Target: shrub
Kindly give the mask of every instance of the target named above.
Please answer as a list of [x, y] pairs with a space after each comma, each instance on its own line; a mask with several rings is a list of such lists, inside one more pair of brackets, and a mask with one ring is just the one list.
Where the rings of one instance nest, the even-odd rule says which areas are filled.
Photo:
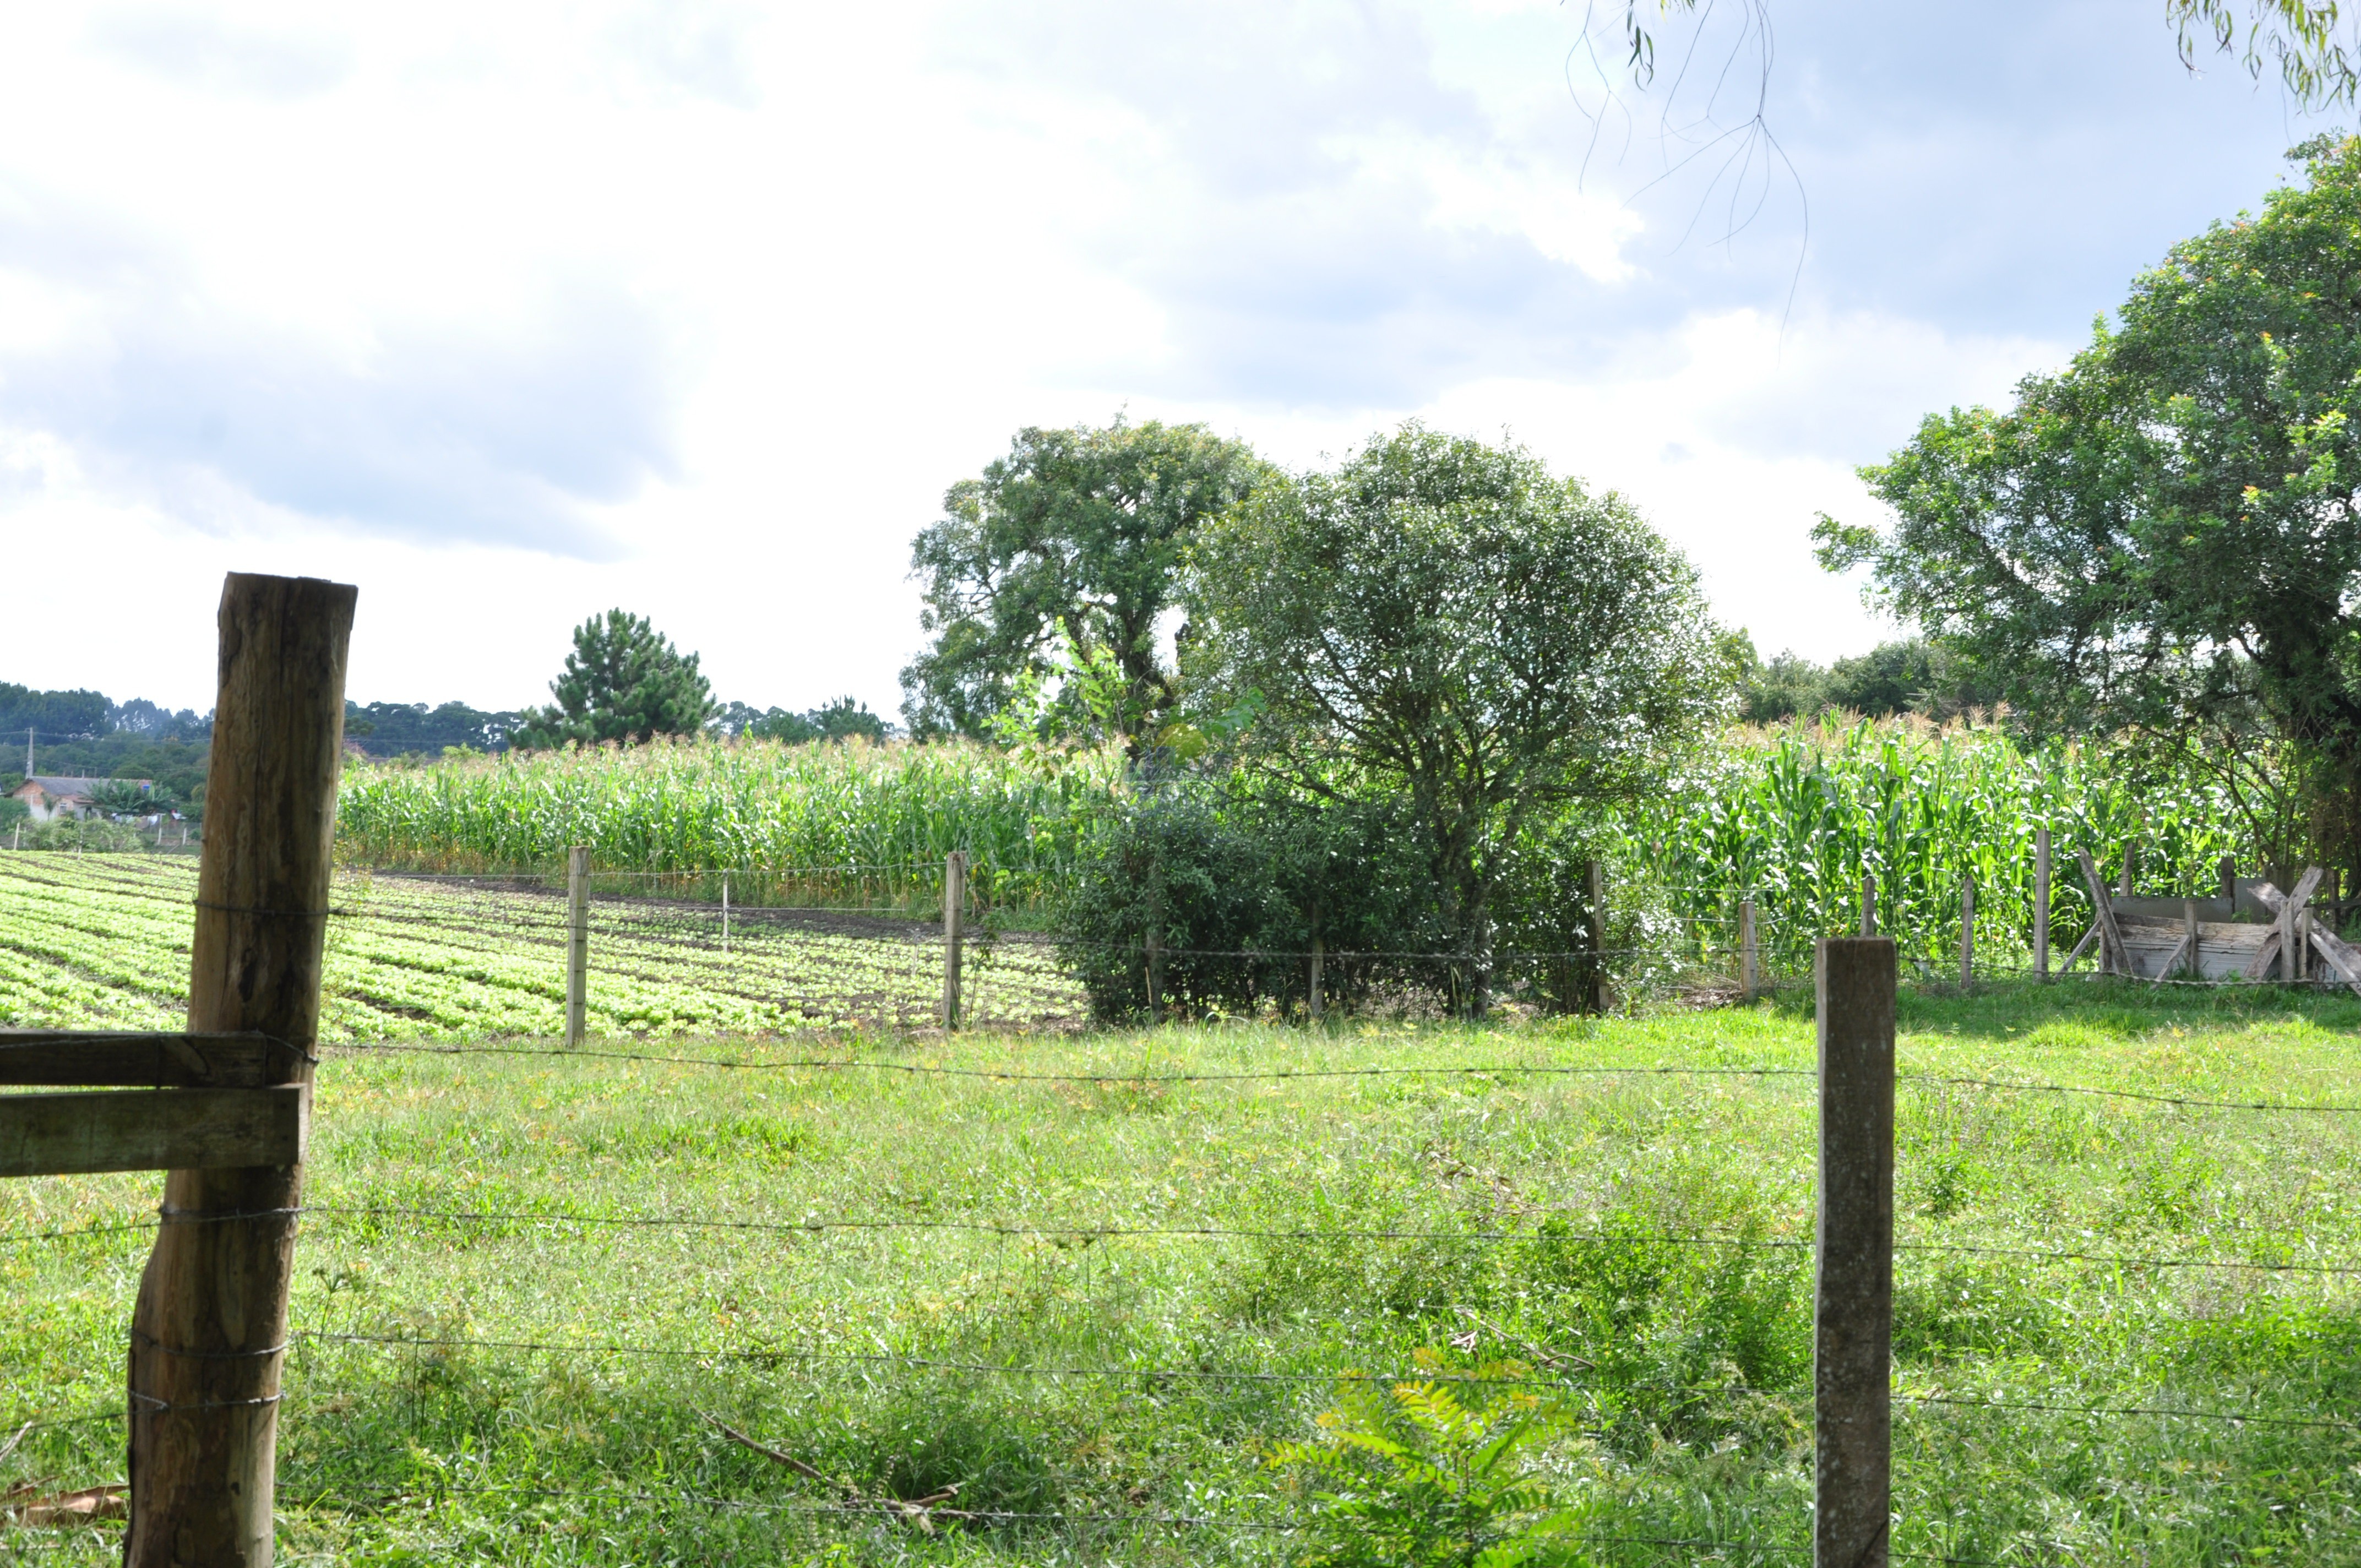
[[9, 829], [13, 842], [25, 850], [75, 850], [86, 852], [125, 852], [141, 850], [146, 844], [137, 828], [99, 818], [80, 819], [61, 817], [46, 822], [26, 824], [19, 839], [13, 827]]
[[[1540, 1451], [1569, 1431], [1569, 1416], [1521, 1387], [1503, 1387], [1481, 1379], [1521, 1380], [1528, 1368], [1501, 1362], [1480, 1368], [1475, 1380], [1408, 1382], [1384, 1387], [1356, 1374], [1342, 1379], [1337, 1404], [1317, 1419], [1318, 1439], [1281, 1445], [1270, 1457], [1273, 1467], [1292, 1473], [1311, 1492], [1307, 1550], [1297, 1562], [1319, 1568], [1499, 1568], [1577, 1561], [1576, 1543], [1565, 1538], [1581, 1516], [1561, 1508], [1558, 1489], [1534, 1465]], [[1427, 1367], [1440, 1366], [1435, 1352], [1416, 1353]]]
[[1062, 956], [1083, 983], [1100, 1019], [1136, 1017], [1148, 1011], [1147, 953], [1151, 933], [1160, 947], [1161, 1003], [1184, 1014], [1251, 1013], [1268, 1004], [1292, 1009], [1306, 998], [1309, 948], [1316, 938], [1335, 957], [1323, 965], [1323, 992], [1347, 1006], [1387, 981], [1433, 983], [1433, 964], [1408, 955], [1433, 942], [1424, 917], [1433, 905], [1398, 810], [1381, 804], [1252, 795], [1191, 778], [1161, 782], [1110, 802], [1083, 847], [1071, 887], [1058, 905], [1056, 928]]

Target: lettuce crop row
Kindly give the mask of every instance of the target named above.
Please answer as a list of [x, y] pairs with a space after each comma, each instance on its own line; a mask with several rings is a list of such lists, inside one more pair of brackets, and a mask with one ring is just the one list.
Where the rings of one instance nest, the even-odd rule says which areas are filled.
[[[717, 908], [604, 899], [594, 905], [588, 1014], [594, 1033], [642, 1036], [776, 1032], [820, 1025], [926, 1023], [940, 995], [940, 945], [925, 927], [845, 916], [739, 916], [723, 948]], [[564, 1028], [564, 901], [544, 892], [471, 888], [390, 876], [339, 875], [325, 950], [322, 1033], [330, 1041], [557, 1035]], [[0, 856], [0, 1025], [175, 1028], [183, 1016], [195, 866], [186, 861], [148, 863], [31, 853]], [[1079, 1012], [1079, 995], [1036, 942], [1012, 941], [971, 952], [969, 992], [981, 1015], [1020, 1024], [1071, 1018]]]

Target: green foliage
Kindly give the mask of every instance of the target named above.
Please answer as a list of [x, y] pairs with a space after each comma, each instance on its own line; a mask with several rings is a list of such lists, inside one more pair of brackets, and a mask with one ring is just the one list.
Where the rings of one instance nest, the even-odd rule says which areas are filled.
[[1748, 723], [1771, 723], [1793, 718], [1813, 718], [1829, 710], [1882, 718], [1912, 711], [1944, 722], [1977, 710], [1993, 712], [2004, 698], [1999, 685], [1971, 674], [1948, 647], [1919, 637], [1883, 643], [1866, 654], [1839, 659], [1824, 668], [1788, 651], [1765, 663], [1748, 660], [1741, 681], [1738, 717]]
[[[1576, 1543], [1563, 1540], [1580, 1519], [1563, 1507], [1560, 1489], [1538, 1465], [1543, 1450], [1572, 1430], [1568, 1415], [1522, 1388], [1499, 1388], [1483, 1378], [1522, 1379], [1530, 1369], [1513, 1361], [1481, 1366], [1466, 1380], [1380, 1384], [1356, 1374], [1342, 1379], [1335, 1406], [1317, 1417], [1318, 1439], [1279, 1445], [1268, 1461], [1307, 1490], [1312, 1504], [1308, 1550], [1295, 1560], [1306, 1568], [1501, 1568], [1581, 1561]], [[1439, 1370], [1444, 1359], [1428, 1350], [1419, 1359]]]
[[482, 711], [453, 700], [430, 708], [427, 704], [376, 703], [362, 705], [348, 700], [346, 706], [345, 736], [374, 756], [388, 757], [414, 751], [434, 756], [456, 745], [484, 752], [502, 749], [527, 720], [524, 711]]
[[1635, 798], [1657, 784], [1721, 709], [1730, 672], [1690, 566], [1621, 500], [1554, 477], [1528, 452], [1432, 433], [1413, 423], [1371, 443], [1334, 472], [1279, 477], [1201, 533], [1191, 556], [1190, 670], [1208, 718], [1252, 697], [1261, 713], [1239, 741], [1250, 766], [1309, 795], [1356, 794], [1404, 799], [1419, 829], [1447, 942], [1473, 961], [1465, 1005], [1483, 1009], [1495, 893], [1525, 827], [1581, 804]]
[[1422, 920], [1433, 904], [1417, 883], [1416, 857], [1400, 852], [1411, 829], [1399, 812], [1360, 802], [1226, 793], [1199, 780], [1160, 783], [1112, 801], [1095, 822], [1054, 915], [1061, 957], [1087, 990], [1098, 1018], [1136, 1019], [1148, 1014], [1147, 948], [1152, 932], [1159, 947], [1160, 1006], [1185, 1016], [1251, 1014], [1265, 1003], [1291, 1010], [1306, 1001], [1309, 948], [1315, 938], [1336, 955], [1323, 965], [1325, 1000], [1348, 1006], [1385, 980], [1433, 982], [1431, 965], [1369, 956], [1422, 950], [1432, 936]]
[[71, 737], [96, 737], [112, 729], [113, 706], [104, 695], [89, 689], [43, 691], [0, 681], [0, 743], [6, 743], [13, 730], [16, 742], [23, 743], [27, 729], [36, 731], [40, 738], [62, 740]]
[[550, 686], [556, 704], [532, 711], [513, 740], [520, 746], [547, 748], [567, 743], [642, 742], [662, 736], [696, 735], [714, 713], [708, 681], [698, 672], [698, 654], [683, 655], [644, 619], [615, 608], [577, 626], [563, 673]]
[[93, 788], [91, 798], [95, 809], [108, 817], [117, 818], [149, 816], [170, 808], [173, 804], [170, 792], [127, 780], [111, 779], [102, 782]]
[[24, 822], [20, 835], [13, 825], [9, 829], [13, 845], [25, 850], [56, 850], [103, 853], [136, 852], [148, 847], [137, 827], [95, 817], [83, 818], [59, 817], [44, 822]]
[[2162, 895], [2200, 894], [2214, 886], [2221, 854], [2255, 855], [2234, 801], [2217, 780], [2197, 770], [2147, 771], [2140, 757], [2109, 747], [2055, 742], [2031, 746], [1995, 728], [1938, 729], [1921, 721], [1837, 726], [1802, 724], [1742, 734], [1698, 761], [1678, 786], [1629, 804], [1608, 822], [1619, 881], [1661, 890], [1666, 911], [1711, 933], [1726, 954], [1741, 899], [1756, 900], [1765, 950], [1796, 971], [1807, 966], [1813, 940], [1857, 927], [1861, 877], [1877, 876], [1880, 927], [1920, 959], [1938, 966], [1956, 954], [1962, 877], [1975, 875], [1980, 962], [2022, 961], [2030, 951], [2034, 832], [2045, 825], [2053, 832], [2052, 938], [2061, 951], [2084, 930], [2091, 914], [2073, 851], [2087, 849], [2112, 879], [2126, 844], [2138, 843], [2136, 890]]
[[2315, 839], [2343, 863], [2361, 862], [2361, 822], [2351, 799], [2361, 773], [2361, 327], [2345, 306], [2361, 275], [2361, 139], [2343, 138], [2309, 162], [2307, 183], [2271, 192], [2261, 216], [2213, 225], [2138, 280], [2119, 315], [2061, 374], [2027, 377], [2010, 410], [1970, 409], [1927, 418], [1910, 444], [1862, 474], [1897, 519], [1886, 533], [1823, 524], [1823, 559], [1835, 567], [1869, 565], [1877, 593], [2002, 683], [2023, 718], [2050, 730], [2137, 730], [2178, 739], [2204, 730], [2210, 750], [2238, 750], [2278, 737], [2326, 759]]
[[971, 745], [861, 744], [819, 747], [703, 740], [629, 748], [522, 752], [423, 769], [363, 764], [346, 768], [339, 800], [339, 852], [365, 863], [436, 870], [547, 870], [560, 865], [566, 844], [589, 843], [599, 867], [654, 871], [843, 867], [910, 870], [936, 867], [951, 849], [969, 850], [994, 896], [1029, 900], [1064, 883], [1085, 825], [1119, 785], [1121, 757], [1093, 752], [1030, 764]]
[[1248, 448], [1198, 425], [1131, 424], [1119, 416], [1105, 429], [1021, 430], [1007, 455], [946, 494], [943, 517], [914, 540], [911, 566], [926, 595], [921, 624], [931, 642], [902, 674], [906, 718], [913, 735], [985, 737], [1027, 680], [1055, 676], [1058, 646], [1069, 639], [1085, 661], [1110, 660], [1124, 694], [1089, 740], [1132, 739], [1172, 707], [1178, 692], [1159, 652], [1159, 621], [1172, 607], [1181, 551], [1201, 524], [1244, 496], [1265, 471]]

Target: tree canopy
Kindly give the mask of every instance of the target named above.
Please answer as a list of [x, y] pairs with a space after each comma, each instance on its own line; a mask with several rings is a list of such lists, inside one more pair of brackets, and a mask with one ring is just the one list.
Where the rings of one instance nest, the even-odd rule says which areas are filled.
[[1280, 477], [1202, 531], [1191, 554], [1189, 670], [1207, 724], [1238, 730], [1248, 761], [1313, 795], [1362, 787], [1403, 800], [1423, 839], [1446, 930], [1476, 963], [1472, 1005], [1482, 1007], [1492, 901], [1523, 828], [1568, 803], [1624, 797], [1650, 788], [1726, 704], [1732, 678], [1691, 566], [1620, 499], [1554, 476], [1524, 449], [1451, 437], [1412, 424], [1374, 440], [1333, 472]]
[[1159, 652], [1159, 623], [1172, 608], [1181, 552], [1194, 530], [1244, 496], [1265, 470], [1247, 447], [1197, 425], [1131, 424], [1120, 417], [1105, 428], [1024, 429], [1006, 455], [946, 493], [943, 517], [916, 536], [911, 572], [924, 586], [922, 625], [931, 642], [902, 673], [906, 722], [914, 735], [988, 735], [1004, 711], [1068, 667], [1113, 668], [1121, 700], [1075, 718], [1133, 740], [1156, 724], [1178, 698], [1174, 674]]
[[647, 620], [618, 609], [590, 618], [576, 629], [562, 674], [550, 685], [555, 705], [528, 711], [526, 722], [511, 739], [519, 746], [547, 747], [566, 743], [639, 742], [662, 735], [695, 734], [715, 712], [708, 681], [699, 671], [697, 654], [682, 655]]
[[1870, 565], [1874, 592], [1999, 678], [2023, 716], [2041, 729], [2135, 728], [2167, 735], [2202, 725], [2257, 727], [2328, 762], [2345, 790], [2361, 761], [2361, 139], [2310, 145], [2307, 182], [2272, 192], [2262, 214], [2213, 225], [2138, 280], [2119, 314], [2062, 373], [2026, 378], [2010, 410], [1959, 409], [1927, 419], [1911, 444], [1862, 474], [1895, 517], [1884, 532], [1824, 521], [1817, 532], [1827, 565]]

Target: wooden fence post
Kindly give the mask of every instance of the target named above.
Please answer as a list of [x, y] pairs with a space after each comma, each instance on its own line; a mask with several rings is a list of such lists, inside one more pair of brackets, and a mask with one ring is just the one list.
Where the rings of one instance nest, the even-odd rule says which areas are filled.
[[2224, 854], [2220, 859], [2218, 865], [2221, 898], [2235, 905], [2235, 861], [2234, 855]]
[[1884, 1568], [1888, 1562], [1896, 949], [1891, 938], [1827, 938], [1819, 943], [1817, 1003], [1821, 1120], [1814, 1360], [1816, 1464], [1815, 1562], [1817, 1568]]
[[721, 880], [720, 901], [720, 934], [721, 950], [725, 955], [729, 952], [730, 937], [730, 891], [729, 874], [725, 872]]
[[1161, 927], [1150, 927], [1146, 937], [1145, 976], [1148, 995], [1149, 1018], [1152, 1024], [1161, 1025], [1163, 1017], [1161, 946]]
[[2077, 859], [2093, 905], [2093, 931], [2098, 939], [2099, 970], [2102, 974], [2118, 972], [2129, 974], [2133, 971], [2114, 916], [2107, 890], [2097, 871], [2094, 861], [2087, 850], [2077, 850]]
[[[316, 1038], [343, 723], [345, 675], [357, 589], [322, 580], [229, 574], [220, 604], [217, 699], [206, 785], [207, 817], [193, 928], [188, 1024], [192, 1031], [252, 1031], [276, 1041], [267, 1080], [309, 1089]], [[129, 1522], [123, 1552], [126, 1568], [208, 1565], [268, 1568], [273, 1554], [276, 1421], [302, 1173], [301, 1164], [168, 1172], [160, 1226], [137, 1296], [128, 1360]]]
[[1971, 987], [1973, 975], [1973, 950], [1975, 911], [1975, 883], [1971, 870], [1964, 877], [1962, 886], [1962, 921], [1960, 947], [1960, 984], [1963, 992]]
[[587, 974], [588, 949], [588, 885], [590, 846], [579, 845], [568, 848], [568, 930], [566, 998], [565, 1029], [567, 1047], [579, 1047], [587, 1036]]
[[1323, 974], [1324, 941], [1319, 935], [1312, 937], [1309, 962], [1308, 1008], [1310, 1019], [1316, 1024], [1323, 1018]]
[[1859, 935], [1864, 938], [1875, 937], [1877, 931], [1876, 906], [1876, 880], [1873, 873], [1864, 873], [1861, 885]]
[[2049, 829], [2046, 827], [2037, 828], [2033, 927], [2033, 950], [2035, 972], [2037, 982], [2049, 980], [2049, 927], [2052, 860]]
[[1760, 989], [1759, 945], [1755, 902], [1751, 897], [1742, 901], [1740, 907], [1740, 944], [1741, 996], [1746, 1000], [1752, 1001]]
[[946, 855], [943, 885], [944, 969], [941, 1014], [942, 1025], [947, 1031], [959, 1029], [961, 1024], [961, 977], [967, 860], [965, 852], [954, 850]]
[[1609, 1005], [1609, 986], [1606, 963], [1607, 911], [1603, 863], [1594, 859], [1587, 862], [1586, 876], [1587, 915], [1585, 938], [1588, 951], [1587, 959], [1586, 1010], [1593, 1014], [1605, 1014]]
[[2137, 839], [2136, 836], [2125, 843], [2118, 883], [2117, 895], [2125, 898], [2132, 896], [2136, 868]]

